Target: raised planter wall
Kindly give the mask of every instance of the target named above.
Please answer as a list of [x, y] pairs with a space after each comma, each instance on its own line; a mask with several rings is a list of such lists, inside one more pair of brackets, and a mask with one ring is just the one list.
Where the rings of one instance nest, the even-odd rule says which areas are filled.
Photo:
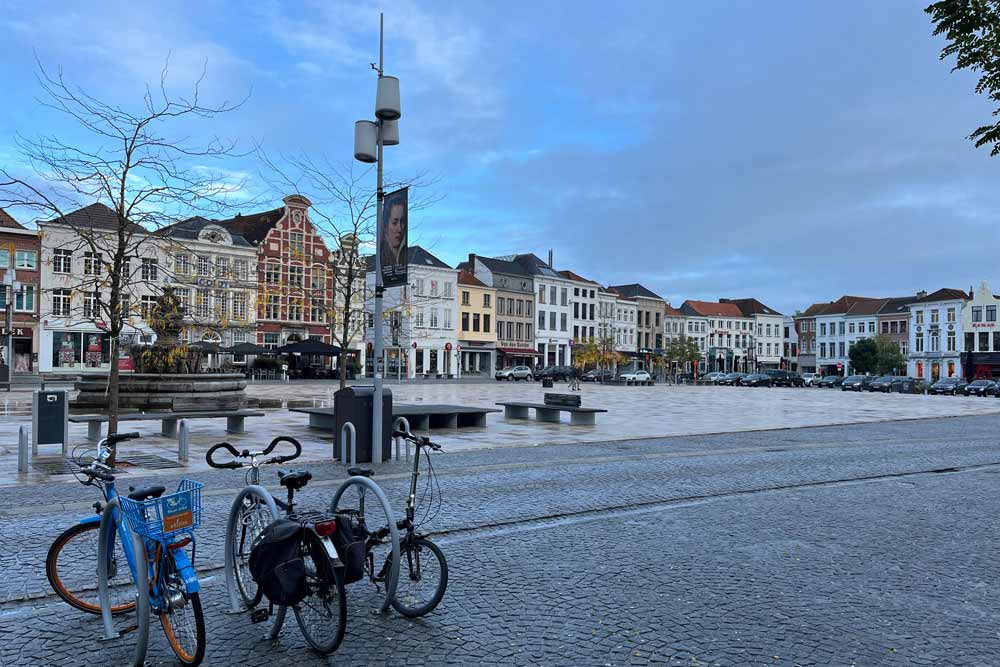
[[[239, 409], [246, 405], [245, 389], [247, 382], [242, 374], [121, 374], [119, 381], [119, 405], [121, 409], [128, 410], [181, 412], [190, 411]], [[107, 409], [106, 380], [88, 376], [74, 384], [79, 393], [71, 404], [71, 408], [94, 409]]]

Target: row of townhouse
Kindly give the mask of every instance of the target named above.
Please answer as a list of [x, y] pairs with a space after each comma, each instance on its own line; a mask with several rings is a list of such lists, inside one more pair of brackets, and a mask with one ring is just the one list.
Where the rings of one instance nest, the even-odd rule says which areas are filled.
[[850, 374], [853, 370], [849, 357], [852, 346], [862, 339], [882, 335], [897, 345], [907, 366], [895, 372], [932, 381], [945, 377], [960, 376], [968, 379], [1000, 376], [1000, 327], [996, 311], [1000, 301], [984, 280], [976, 291], [943, 287], [931, 293], [923, 291], [910, 295], [894, 297], [869, 297], [845, 295], [831, 302], [813, 304], [786, 323], [786, 344], [797, 351], [794, 361], [800, 371], [826, 374]]
[[[351, 259], [354, 237], [341, 238], [341, 248], [331, 252], [309, 217], [310, 201], [301, 195], [290, 195], [278, 209], [219, 221], [196, 217], [152, 231], [131, 223], [120, 225], [116, 212], [102, 204], [93, 204], [28, 229], [0, 210], [0, 281], [14, 281], [13, 351], [6, 350], [6, 325], [1, 332], [3, 360], [12, 359], [14, 373], [107, 371], [113, 363], [108, 329], [111, 269], [118, 228], [125, 228], [129, 247], [120, 274], [125, 325], [118, 363], [123, 370], [131, 368], [128, 352], [133, 344], [152, 343], [156, 337], [149, 323], [151, 309], [166, 287], [172, 289], [184, 307], [182, 343], [206, 342], [228, 347], [249, 342], [269, 348], [307, 339], [338, 343], [331, 330], [345, 315], [358, 324], [347, 353], [363, 363], [363, 267], [357, 267], [357, 302], [345, 313], [343, 291], [334, 291], [334, 281]], [[216, 356], [217, 361], [245, 363], [245, 355]], [[0, 290], [5, 308], [9, 292]]]

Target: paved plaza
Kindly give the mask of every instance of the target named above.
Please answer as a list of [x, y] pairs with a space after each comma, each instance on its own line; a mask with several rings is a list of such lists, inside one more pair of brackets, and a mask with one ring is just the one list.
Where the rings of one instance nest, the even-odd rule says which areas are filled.
[[[449, 592], [436, 612], [412, 622], [393, 614], [372, 615], [376, 593], [362, 582], [350, 586], [348, 635], [339, 651], [326, 661], [308, 652], [293, 622], [277, 644], [262, 639], [266, 628], [225, 612], [221, 541], [226, 511], [244, 476], [233, 471], [163, 471], [156, 481], [170, 485], [182, 474], [207, 482], [205, 521], [199, 531], [198, 563], [209, 631], [207, 665], [601, 665], [770, 666], [1000, 665], [1000, 605], [995, 588], [1000, 416], [987, 415], [764, 431], [448, 451], [433, 458], [444, 503], [428, 528], [449, 558]], [[72, 610], [52, 595], [43, 572], [44, 551], [63, 527], [91, 511], [92, 490], [53, 478], [30, 486], [0, 489], [3, 578], [0, 583], [0, 665], [124, 665], [128, 649], [120, 641], [98, 642], [98, 620]], [[307, 506], [324, 506], [346, 473], [332, 461], [309, 464], [315, 479], [300, 497]], [[402, 506], [407, 479], [402, 465], [380, 465], [377, 478], [398, 510]], [[160, 630], [153, 625], [150, 665], [175, 664]], [[854, 399], [836, 392], [786, 393], [789, 401]], [[941, 399], [924, 405], [977, 405], [976, 401]], [[273, 469], [264, 481], [276, 493]]]

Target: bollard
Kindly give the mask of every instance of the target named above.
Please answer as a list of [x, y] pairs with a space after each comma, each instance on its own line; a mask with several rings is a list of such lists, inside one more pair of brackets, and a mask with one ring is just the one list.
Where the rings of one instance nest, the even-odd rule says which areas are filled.
[[28, 452], [29, 446], [27, 429], [27, 425], [20, 425], [19, 430], [18, 455], [18, 473], [28, 473], [28, 460], [29, 456]]
[[[410, 459], [410, 442], [404, 438], [395, 438], [395, 455], [398, 462], [400, 451], [400, 441], [403, 440], [405, 445], [405, 459], [408, 463]], [[405, 417], [400, 416], [396, 418], [394, 425], [394, 430], [401, 430], [406, 432], [410, 432], [410, 428], [408, 421]], [[402, 423], [403, 428], [399, 428]]]
[[347, 444], [347, 434], [349, 434], [351, 442], [350, 451], [351, 455], [350, 462], [350, 466], [356, 466], [356, 432], [355, 428], [351, 422], [346, 422], [343, 426], [341, 432], [341, 462], [346, 464]]
[[189, 430], [187, 421], [184, 419], [179, 420], [178, 433], [178, 461], [182, 463], [187, 463], [189, 459]]

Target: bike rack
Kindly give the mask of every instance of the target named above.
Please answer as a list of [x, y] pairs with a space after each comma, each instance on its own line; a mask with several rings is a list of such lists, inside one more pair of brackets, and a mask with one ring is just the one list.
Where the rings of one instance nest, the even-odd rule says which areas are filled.
[[350, 460], [350, 466], [356, 466], [356, 444], [357, 439], [356, 432], [354, 425], [348, 421], [343, 426], [341, 432], [341, 455], [340, 459], [342, 463], [347, 463], [347, 439], [346, 434], [349, 433], [351, 442], [350, 451], [351, 455]]
[[180, 419], [178, 427], [178, 461], [182, 463], [187, 463], [189, 459], [189, 428], [186, 419]]
[[375, 494], [380, 503], [386, 518], [390, 534], [392, 553], [392, 564], [386, 583], [386, 598], [379, 611], [387, 611], [397, 588], [400, 562], [399, 532], [394, 514], [387, 498], [381, 488], [369, 478], [362, 476], [351, 476], [337, 490], [331, 502], [331, 513], [336, 514], [339, 501], [347, 489], [353, 485], [359, 485]]
[[[118, 639], [121, 635], [115, 630], [112, 618], [107, 566], [111, 559], [109, 548], [113, 546], [118, 535], [115, 514], [121, 512], [119, 500], [115, 498], [106, 504], [102, 512], [99, 531], [98, 570], [98, 589], [104, 632], [103, 641]], [[138, 592], [136, 610], [135, 649], [133, 664], [137, 667], [142, 667], [145, 663], [148, 641], [150, 609], [148, 590], [148, 575], [145, 546], [142, 537], [128, 529], [136, 566], [134, 583]]]
[[[410, 459], [410, 445], [409, 440], [399, 437], [395, 439], [395, 456], [398, 462], [400, 454], [400, 441], [402, 440], [405, 446], [405, 459], [408, 463]], [[398, 416], [394, 422], [394, 430], [402, 430], [406, 432], [410, 432], [410, 426], [407, 419], [402, 416]], [[399, 428], [400, 424], [402, 424], [404, 428]]]
[[18, 473], [28, 473], [29, 448], [29, 440], [28, 436], [27, 425], [22, 425], [19, 427], [18, 446]]
[[225, 551], [225, 575], [227, 592], [229, 597], [230, 607], [229, 613], [241, 613], [243, 610], [241, 606], [235, 576], [235, 556], [232, 537], [235, 533], [238, 517], [246, 499], [255, 495], [270, 511], [272, 523], [279, 517], [277, 508], [272, 496], [264, 487], [257, 485], [251, 485], [244, 488], [237, 496], [232, 504], [227, 523]]

